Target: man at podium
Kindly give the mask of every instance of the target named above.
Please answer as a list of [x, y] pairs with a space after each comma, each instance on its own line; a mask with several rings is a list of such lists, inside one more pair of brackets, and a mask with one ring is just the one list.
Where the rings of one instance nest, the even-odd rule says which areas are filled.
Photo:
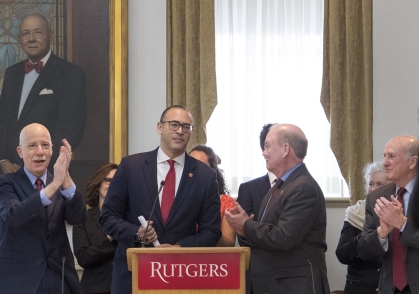
[[[185, 247], [209, 247], [216, 246], [221, 236], [220, 200], [215, 171], [205, 164], [189, 156], [185, 151], [193, 130], [193, 119], [191, 115], [183, 106], [176, 105], [168, 108], [164, 111], [157, 125], [157, 131], [160, 135], [160, 147], [150, 152], [136, 154], [123, 158], [111, 182], [101, 213], [100, 221], [106, 233], [119, 242], [115, 255], [112, 288], [112, 294], [125, 293], [132, 293], [131, 274], [127, 266], [126, 250], [131, 247], [138, 247], [142, 240], [148, 247], [158, 239], [162, 247], [178, 246]], [[141, 226], [138, 217], [143, 216], [148, 219], [157, 200], [148, 230]]]

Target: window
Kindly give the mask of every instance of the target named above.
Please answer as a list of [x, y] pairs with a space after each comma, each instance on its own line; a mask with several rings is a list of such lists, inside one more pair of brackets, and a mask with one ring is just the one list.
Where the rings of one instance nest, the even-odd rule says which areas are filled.
[[263, 125], [267, 123], [291, 123], [299, 126], [305, 133], [308, 139], [308, 152], [305, 162], [310, 172], [320, 185], [326, 197], [348, 197], [348, 189], [346, 183], [342, 177], [336, 160], [329, 146], [329, 124], [320, 103], [322, 73], [323, 23], [323, 0], [260, 0], [215, 0], [216, 54], [216, 65], [218, 104], [207, 125], [207, 145], [212, 147], [221, 159], [226, 178], [233, 195], [237, 193], [239, 184], [263, 175], [267, 173], [259, 142], [259, 135]]

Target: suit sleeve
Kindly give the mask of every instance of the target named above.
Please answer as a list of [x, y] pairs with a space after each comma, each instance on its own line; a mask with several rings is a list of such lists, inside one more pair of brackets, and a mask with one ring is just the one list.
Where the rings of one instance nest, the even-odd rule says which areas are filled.
[[74, 253], [80, 266], [87, 268], [96, 266], [100, 264], [105, 260], [113, 256], [115, 249], [111, 243], [106, 237], [102, 238], [99, 238], [92, 233], [88, 234], [85, 223], [77, 225], [73, 226], [73, 241]]
[[[239, 187], [238, 196], [237, 201], [244, 210], [245, 210], [249, 217], [250, 217], [251, 214], [254, 214], [253, 209], [253, 201], [246, 184], [241, 184]], [[244, 239], [239, 236], [238, 237], [238, 242], [240, 246], [248, 246]]]
[[22, 201], [20, 199], [16, 193], [13, 185], [8, 178], [0, 175], [0, 216], [7, 224], [12, 226], [18, 228], [24, 225], [29, 221], [39, 216], [41, 214], [46, 212], [42, 204], [39, 191], [31, 195], [26, 199]]
[[182, 247], [211, 247], [216, 246], [221, 236], [221, 231], [220, 224], [221, 226], [220, 202], [220, 198], [218, 190], [218, 185], [215, 172], [214, 171], [208, 185], [205, 194], [203, 204], [200, 209], [199, 217], [197, 221], [198, 231], [196, 235], [189, 236], [178, 241]]
[[358, 244], [358, 239], [361, 235], [362, 231], [354, 227], [349, 222], [345, 221], [342, 229], [341, 234], [337, 248], [335, 253], [339, 261], [343, 264], [349, 265], [355, 260], [359, 259], [357, 250]]
[[253, 203], [252, 199], [251, 194], [250, 194], [246, 184], [241, 184], [239, 188], [237, 201], [244, 210], [245, 210], [249, 217], [252, 214], [254, 214], [253, 209]]
[[[69, 201], [65, 201], [65, 208], [64, 217], [67, 222], [71, 225], [79, 224], [84, 222], [88, 219], [87, 218], [86, 204], [81, 194], [77, 189], [76, 192], [73, 198]], [[64, 197], [61, 195], [60, 193], [60, 197]]]
[[359, 256], [362, 260], [369, 261], [379, 260], [381, 256], [385, 255], [386, 253], [379, 241], [378, 235], [374, 219], [374, 209], [375, 199], [371, 198], [370, 193], [366, 199], [365, 221], [361, 237], [358, 243], [358, 252]]
[[100, 217], [100, 222], [104, 231], [109, 235], [119, 242], [124, 242], [127, 246], [134, 247], [135, 243], [135, 236], [140, 226], [132, 223], [127, 220], [127, 211], [129, 211], [128, 176], [126, 159], [123, 158], [116, 172], [108, 190], [102, 209]]
[[278, 214], [278, 218], [275, 224], [267, 222], [260, 223], [250, 219], [245, 222], [244, 227], [244, 231], [247, 241], [257, 247], [269, 250], [289, 250], [301, 243], [311, 228], [313, 222], [318, 216], [322, 212], [320, 208], [319, 197], [323, 197], [315, 188], [310, 185], [305, 183], [301, 183], [294, 188], [287, 196], [288, 200], [284, 202], [284, 208], [280, 211], [274, 211], [276, 207], [273, 207], [270, 213], [274, 213]]
[[60, 99], [60, 103], [58, 111], [59, 113], [57, 122], [53, 130], [50, 130], [52, 141], [55, 151], [62, 145], [61, 139], [66, 138], [74, 150], [79, 144], [83, 137], [86, 117], [86, 78], [84, 70], [77, 66], [71, 64], [69, 72], [66, 75], [66, 82], [62, 91], [62, 96]]

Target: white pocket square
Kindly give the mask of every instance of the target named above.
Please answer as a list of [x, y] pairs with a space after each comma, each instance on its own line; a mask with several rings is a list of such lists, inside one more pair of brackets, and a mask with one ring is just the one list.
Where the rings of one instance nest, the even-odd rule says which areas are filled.
[[53, 94], [53, 90], [45, 88], [38, 94], [40, 95]]

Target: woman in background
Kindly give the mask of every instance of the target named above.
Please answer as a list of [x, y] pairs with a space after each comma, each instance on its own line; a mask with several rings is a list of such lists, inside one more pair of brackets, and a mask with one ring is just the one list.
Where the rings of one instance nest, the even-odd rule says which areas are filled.
[[88, 216], [88, 220], [83, 224], [73, 226], [73, 240], [74, 252], [78, 262], [84, 269], [81, 281], [81, 285], [84, 293], [110, 293], [113, 267], [113, 261], [117, 243], [108, 235], [104, 233], [99, 222], [99, 218], [102, 206], [106, 196], [109, 186], [118, 166], [110, 163], [99, 167], [87, 185], [86, 199]]
[[[380, 272], [380, 263], [378, 259], [375, 261], [364, 261], [359, 258], [357, 251], [358, 241], [361, 236], [363, 227], [365, 220], [365, 200], [359, 200], [356, 205], [348, 207], [346, 211], [346, 216], [336, 252], [337, 257], [340, 262], [348, 265], [347, 274], [347, 279], [344, 291], [345, 294], [363, 294], [376, 293], [378, 287]], [[366, 165], [364, 169], [365, 193], [368, 194], [384, 185], [390, 183], [385, 176], [385, 169], [382, 162], [375, 162]]]
[[224, 216], [226, 209], [235, 207], [235, 201], [229, 194], [222, 172], [218, 167], [221, 162], [221, 160], [215, 153], [212, 148], [204, 145], [197, 145], [189, 154], [193, 157], [203, 162], [212, 168], [216, 172], [219, 189], [221, 205], [221, 217], [222, 221], [221, 224], [222, 236], [217, 245], [219, 247], [234, 247], [235, 245], [236, 234], [234, 230], [228, 224]]

